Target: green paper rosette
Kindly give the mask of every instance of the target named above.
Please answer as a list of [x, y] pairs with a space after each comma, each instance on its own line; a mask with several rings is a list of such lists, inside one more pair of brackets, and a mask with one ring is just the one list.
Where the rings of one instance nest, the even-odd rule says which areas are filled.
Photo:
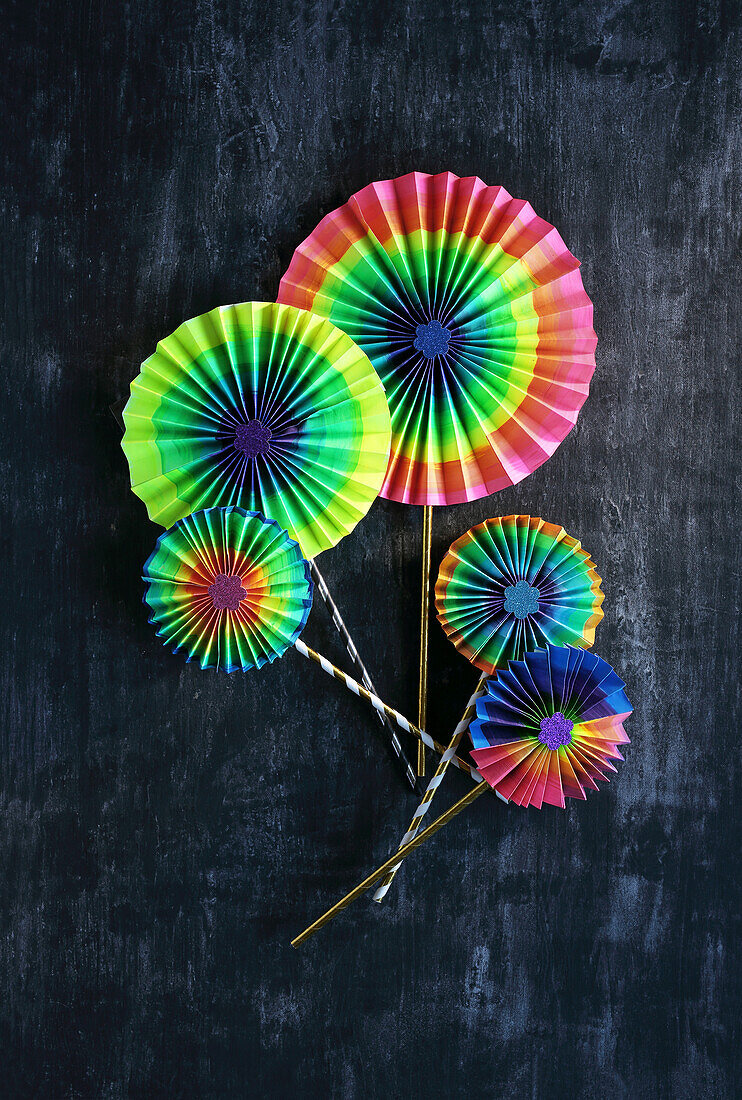
[[272, 518], [298, 541], [306, 558], [334, 545], [360, 521], [377, 495], [387, 468], [390, 434], [389, 412], [382, 385], [367, 356], [347, 336], [328, 321], [299, 309], [268, 303], [243, 303], [219, 308], [186, 322], [160, 343], [132, 383], [131, 395], [124, 412], [125, 432], [122, 445], [128, 461], [133, 491], [145, 502], [150, 518], [166, 527], [200, 508], [234, 505]]

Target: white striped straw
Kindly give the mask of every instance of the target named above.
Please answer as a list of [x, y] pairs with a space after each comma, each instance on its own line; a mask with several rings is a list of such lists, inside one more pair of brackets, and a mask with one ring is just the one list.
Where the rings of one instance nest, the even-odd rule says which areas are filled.
[[[413, 816], [412, 821], [399, 846], [400, 850], [410, 843], [420, 830], [423, 820], [431, 805], [436, 792], [442, 781], [448, 766], [455, 755], [458, 746], [476, 712], [476, 701], [484, 693], [487, 676], [483, 673], [474, 692], [470, 698], [461, 720], [456, 728], [421, 801]], [[388, 891], [395, 875], [401, 865], [400, 861], [385, 876], [373, 896], [373, 901], [380, 902]]]
[[[319, 593], [329, 612], [334, 624], [344, 643], [351, 660], [358, 670], [362, 684], [370, 693], [378, 697], [377, 693], [369, 674], [359, 655], [355, 645], [314, 559], [309, 562], [312, 577]], [[405, 753], [395, 728], [386, 714], [382, 710], [376, 709], [377, 716], [389, 735], [392, 749], [401, 765], [406, 780], [413, 789], [417, 789], [417, 779], [415, 771]]]
[[[438, 743], [428, 734], [413, 724], [403, 715], [386, 704], [377, 696], [370, 692], [355, 680], [324, 657], [306, 645], [301, 639], [297, 639], [293, 647], [303, 656], [314, 662], [329, 675], [343, 683], [354, 694], [370, 703], [376, 710], [380, 710], [403, 730], [417, 738], [439, 755], [443, 755], [446, 751], [445, 747]], [[485, 782], [479, 771], [463, 759], [455, 755], [449, 760], [452, 764], [469, 775], [477, 785]]]

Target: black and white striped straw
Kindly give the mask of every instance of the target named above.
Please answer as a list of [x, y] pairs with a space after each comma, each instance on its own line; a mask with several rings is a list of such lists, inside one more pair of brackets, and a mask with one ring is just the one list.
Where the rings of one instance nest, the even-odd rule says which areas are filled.
[[[334, 624], [345, 645], [347, 651], [359, 674], [362, 685], [373, 695], [379, 697], [377, 692], [338, 609], [330, 593], [326, 583], [315, 561], [310, 559], [310, 568], [313, 581], [332, 618]], [[402, 769], [405, 778], [413, 790], [419, 790], [416, 773], [405, 753], [396, 730], [386, 713], [377, 708], [376, 712], [379, 720], [386, 730], [389, 736], [391, 747]]]
[[[376, 695], [370, 692], [354, 679], [334, 665], [327, 659], [306, 645], [301, 639], [297, 639], [293, 647], [303, 656], [314, 662], [329, 675], [343, 683], [354, 694], [370, 703], [377, 711], [381, 711], [393, 722], [406, 732], [419, 739], [429, 748], [441, 756], [447, 752], [446, 747], [438, 743], [428, 734], [412, 723], [403, 715], [386, 704]], [[453, 765], [470, 776], [478, 786], [485, 781], [479, 771], [459, 756], [455, 755], [448, 761]]]

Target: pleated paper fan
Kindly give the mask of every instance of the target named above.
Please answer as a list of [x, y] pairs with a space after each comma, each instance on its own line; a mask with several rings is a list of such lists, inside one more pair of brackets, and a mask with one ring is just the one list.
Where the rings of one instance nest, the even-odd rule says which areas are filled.
[[313, 589], [308, 566], [297, 543], [277, 524], [256, 513], [233, 507], [200, 510], [182, 519], [161, 535], [142, 572], [146, 587], [144, 598], [160, 638], [175, 651], [185, 650], [188, 661], [197, 661], [202, 669], [217, 668], [229, 672], [263, 666], [279, 657], [295, 642], [305, 624], [311, 606]]
[[622, 725], [634, 710], [626, 697], [624, 683], [606, 662], [598, 656], [570, 646], [549, 646], [525, 654], [523, 661], [514, 661], [486, 684], [486, 692], [476, 702], [476, 718], [469, 727], [474, 748], [471, 754], [482, 776], [497, 793], [519, 805], [541, 807], [544, 802], [564, 808], [566, 797], [585, 799], [587, 790], [596, 790], [598, 781], [608, 781], [608, 773], [617, 771], [613, 762], [624, 760], [617, 746], [630, 743]]
[[443, 629], [458, 651], [484, 672], [492, 673], [512, 660], [522, 658], [525, 652], [548, 644], [589, 647], [594, 643], [596, 625], [603, 619], [601, 580], [586, 550], [560, 526], [526, 515], [512, 515], [487, 520], [469, 530], [452, 544], [441, 565], [435, 591], [437, 613]]
[[367, 356], [347, 336], [326, 319], [287, 306], [251, 302], [219, 308], [186, 322], [159, 344], [134, 381], [124, 415], [126, 430], [122, 445], [128, 460], [133, 491], [145, 502], [150, 518], [166, 527], [199, 508], [234, 505], [266, 515], [288, 531], [308, 558], [337, 543], [365, 514], [377, 495], [387, 467], [390, 435], [389, 413], [382, 385]]
[[583, 287], [576, 260], [554, 227], [536, 215], [528, 202], [513, 198], [503, 187], [487, 186], [479, 178], [415, 173], [371, 184], [324, 218], [297, 250], [279, 288], [279, 301], [321, 313], [346, 332], [367, 352], [386, 388], [392, 419], [392, 448], [381, 496], [411, 504], [445, 505], [474, 500], [519, 482], [548, 459], [575, 424], [595, 368], [592, 304]]

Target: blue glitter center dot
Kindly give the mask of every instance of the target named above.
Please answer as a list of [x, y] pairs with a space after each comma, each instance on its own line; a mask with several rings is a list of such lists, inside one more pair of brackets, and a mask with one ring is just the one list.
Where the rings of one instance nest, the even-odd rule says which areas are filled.
[[558, 710], [552, 715], [541, 719], [538, 740], [552, 751], [556, 750], [561, 746], [571, 743], [574, 723]]
[[428, 359], [447, 354], [451, 335], [450, 331], [437, 320], [432, 320], [426, 324], [416, 325], [416, 338], [413, 346]]
[[262, 424], [260, 420], [249, 420], [244, 424], [238, 425], [235, 431], [234, 442], [235, 449], [244, 453], [247, 458], [253, 458], [270, 450], [270, 445], [272, 438], [272, 431]]
[[505, 602], [504, 607], [505, 611], [513, 614], [516, 619], [525, 619], [530, 614], [538, 612], [540, 594], [539, 589], [530, 585], [526, 580], [520, 580], [513, 586], [509, 586], [504, 589]]

